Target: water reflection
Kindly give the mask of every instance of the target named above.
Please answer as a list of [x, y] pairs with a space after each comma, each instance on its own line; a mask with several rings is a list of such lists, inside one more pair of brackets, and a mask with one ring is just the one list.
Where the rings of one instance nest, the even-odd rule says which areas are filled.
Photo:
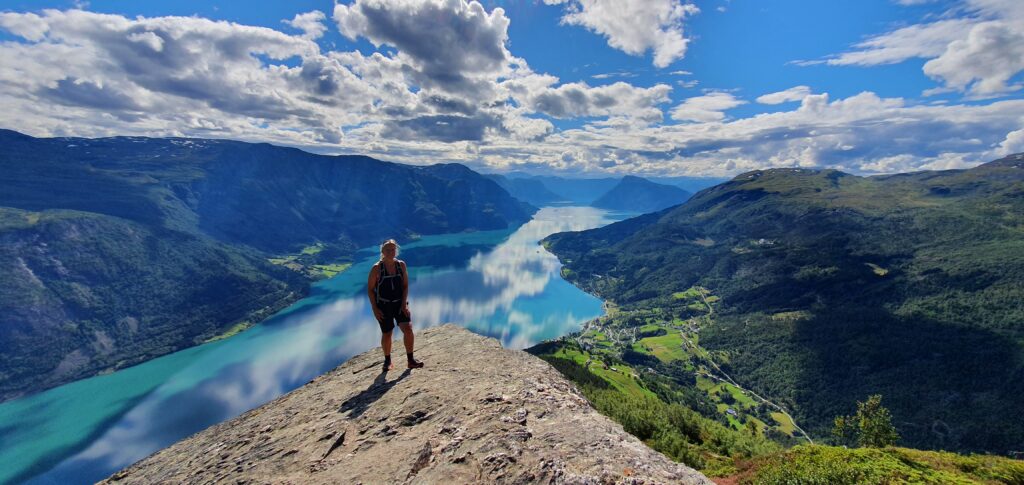
[[[367, 272], [378, 256], [372, 250], [361, 253], [366, 257], [336, 278], [318, 283], [310, 296], [260, 325], [231, 338], [156, 359], [131, 369], [92, 380], [82, 381], [35, 396], [32, 406], [0, 406], [4, 435], [17, 438], [1, 442], [0, 458], [16, 458], [14, 473], [24, 473], [27, 468], [55, 462], [53, 454], [62, 453], [66, 458], [32, 483], [83, 483], [95, 481], [184, 437], [253, 408], [298, 387], [358, 353], [379, 345], [380, 334], [365, 297]], [[414, 328], [425, 328], [447, 322], [460, 323], [476, 332], [497, 338], [508, 348], [520, 348], [573, 331], [584, 321], [601, 314], [600, 301], [572, 287], [558, 276], [560, 267], [556, 258], [536, 244], [543, 236], [556, 232], [597, 227], [619, 218], [594, 208], [561, 207], [541, 209], [530, 222], [514, 230], [431, 236], [404, 246], [400, 257], [410, 265], [410, 303]], [[61, 452], [54, 431], [22, 423], [65, 420], [69, 405], [89, 399], [110, 402], [79, 418], [95, 423], [89, 436], [79, 436], [78, 453]]]

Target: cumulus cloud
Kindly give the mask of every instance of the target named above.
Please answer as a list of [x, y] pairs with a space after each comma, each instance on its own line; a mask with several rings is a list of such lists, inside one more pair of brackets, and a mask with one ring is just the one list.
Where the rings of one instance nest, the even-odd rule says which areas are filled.
[[649, 123], [660, 122], [663, 117], [662, 111], [657, 105], [668, 102], [671, 87], [664, 84], [658, 84], [649, 88], [637, 87], [624, 82], [617, 82], [609, 85], [593, 87], [581, 82], [554, 86], [555, 77], [531, 75], [509, 81], [504, 84], [509, 90], [511, 95], [532, 111], [541, 113], [557, 118], [593, 117], [606, 116], [619, 116]]
[[[378, 52], [320, 51], [316, 13], [300, 14], [280, 27], [293, 33], [192, 17], [129, 18], [72, 10], [0, 14], [0, 29], [18, 38], [0, 43], [0, 113], [0, 125], [38, 136], [174, 135], [229, 138], [285, 144], [327, 153], [385, 153], [389, 160], [408, 163], [462, 162], [478, 168], [663, 175], [729, 175], [758, 167], [831, 167], [858, 173], [880, 173], [914, 169], [965, 166], [1024, 149], [1024, 100], [926, 106], [868, 92], [840, 99], [801, 86], [757, 97], [759, 103], [799, 101], [783, 110], [735, 119], [724, 113], [746, 102], [727, 92], [707, 92], [670, 106], [671, 85], [639, 86], [624, 82], [595, 86], [533, 71], [526, 61], [508, 52], [507, 19], [499, 9], [487, 11], [476, 2], [453, 0], [425, 2], [360, 0], [333, 15], [347, 33], [379, 44]], [[955, 87], [961, 85], [940, 61], [931, 68]], [[575, 128], [558, 130], [552, 120], [576, 120]], [[420, 51], [415, 35], [441, 53]], [[435, 21], [439, 29], [407, 31]], [[968, 79], [965, 89], [991, 89]], [[1000, 79], [999, 72], [985, 72], [984, 79]], [[442, 66], [453, 69], [448, 77], [441, 75]], [[938, 60], [948, 48], [930, 53]], [[967, 56], [988, 63], [981, 54]], [[1001, 81], [1009, 90], [1013, 77]]]
[[1024, 152], [1024, 129], [1020, 129], [1008, 133], [1003, 141], [999, 143], [998, 148], [993, 152], [997, 155], [1002, 156]]
[[942, 55], [928, 61], [924, 66], [924, 71], [928, 76], [943, 81], [947, 87], [970, 92], [979, 96], [985, 96], [1020, 90], [1021, 84], [1008, 84], [1009, 79], [1024, 70], [1024, 21], [1015, 26], [1005, 22], [987, 22], [975, 25], [964, 39], [959, 39], [949, 43]]
[[685, 56], [688, 40], [684, 34], [684, 19], [699, 12], [698, 6], [677, 0], [544, 0], [547, 5], [565, 4], [565, 12], [561, 20], [563, 24], [581, 26], [606, 37], [610, 46], [632, 55], [644, 55], [648, 50], [653, 51], [653, 64], [660, 68], [665, 67]]
[[489, 83], [481, 79], [495, 76], [506, 70], [511, 57], [505, 46], [509, 21], [502, 8], [495, 8], [489, 14], [477, 1], [453, 0], [358, 0], [350, 5], [339, 4], [335, 6], [333, 18], [342, 34], [351, 39], [365, 38], [378, 47], [388, 45], [398, 49], [398, 58], [419, 84], [465, 95], [488, 93]]
[[309, 12], [297, 14], [292, 20], [283, 20], [284, 23], [303, 32], [303, 37], [309, 39], [318, 39], [326, 32], [327, 28], [323, 22], [326, 18], [325, 13], [315, 10]]
[[[128, 18], [77, 10], [45, 10], [40, 14], [0, 13], [0, 27], [23, 38], [25, 42], [0, 43], [0, 77], [5, 95], [22, 101], [25, 112], [49, 113], [42, 116], [70, 119], [87, 114], [84, 109], [94, 109], [113, 117], [138, 121], [138, 129], [151, 129], [155, 126], [237, 126], [252, 117], [279, 121], [283, 127], [301, 128], [315, 140], [336, 141], [341, 135], [309, 88], [309, 72], [304, 79], [301, 68], [290, 68], [277, 64], [293, 57], [328, 64], [316, 44], [301, 36], [291, 36], [272, 29], [191, 17]], [[324, 68], [318, 73], [320, 83], [343, 85], [352, 97], [334, 101], [356, 113], [367, 108], [358, 95], [365, 91], [356, 77], [346, 70]], [[44, 99], [54, 100], [67, 108], [61, 109], [32, 101]]]
[[413, 118], [389, 121], [386, 128], [397, 138], [434, 140], [444, 142], [469, 141], [481, 141], [484, 137], [485, 131], [497, 125], [497, 120], [487, 116], [472, 117], [449, 115], [430, 115]]
[[671, 114], [672, 119], [680, 121], [710, 122], [723, 120], [725, 116], [724, 111], [747, 103], [731, 94], [724, 92], [712, 92], [704, 95], [689, 98], [679, 105], [672, 109]]
[[924, 73], [943, 84], [945, 89], [965, 92], [974, 97], [983, 97], [1003, 94], [1021, 89], [1021, 84], [1008, 84], [1011, 78], [1024, 70], [1024, 2], [1017, 0], [964, 0], [963, 4], [947, 14], [948, 18], [906, 26], [875, 36], [855, 45], [854, 49], [826, 60], [827, 64], [868, 66], [897, 63], [913, 58], [929, 59], [924, 66]]
[[783, 91], [766, 94], [756, 98], [756, 102], [761, 104], [774, 105], [794, 101], [801, 101], [811, 93], [810, 87], [801, 85]]

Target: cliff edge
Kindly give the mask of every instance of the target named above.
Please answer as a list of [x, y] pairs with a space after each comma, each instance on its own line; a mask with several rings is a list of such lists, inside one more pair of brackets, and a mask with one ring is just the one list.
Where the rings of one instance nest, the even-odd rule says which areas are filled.
[[423, 369], [405, 370], [402, 343], [394, 342], [395, 370], [382, 374], [380, 347], [356, 356], [300, 388], [236, 418], [207, 429], [154, 454], [106, 479], [103, 483], [386, 483], [618, 483], [641, 484], [666, 483], [711, 484], [703, 475], [648, 448], [619, 425], [597, 412], [571, 383], [544, 361], [521, 351], [505, 349], [494, 338], [483, 337], [451, 323], [417, 332], [416, 358], [427, 363]]

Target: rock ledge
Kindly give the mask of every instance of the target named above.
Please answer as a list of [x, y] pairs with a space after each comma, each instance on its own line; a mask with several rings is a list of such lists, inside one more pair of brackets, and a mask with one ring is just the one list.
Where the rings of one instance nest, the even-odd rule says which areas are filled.
[[576, 388], [543, 360], [521, 351], [504, 349], [496, 339], [480, 336], [452, 323], [417, 332], [417, 359], [427, 363], [423, 369], [406, 370], [401, 342], [395, 342], [395, 369], [385, 374], [380, 371], [382, 359], [379, 347], [359, 355], [296, 390], [236, 418], [207, 429], [154, 454], [108, 478], [104, 483], [264, 483], [287, 484], [342, 483], [503, 483], [630, 484], [678, 483], [711, 484], [703, 475], [656, 452], [594, 409]]

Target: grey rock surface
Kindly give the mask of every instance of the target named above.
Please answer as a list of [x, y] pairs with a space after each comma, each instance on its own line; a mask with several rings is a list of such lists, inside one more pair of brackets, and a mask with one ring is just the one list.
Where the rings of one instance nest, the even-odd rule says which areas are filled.
[[104, 483], [267, 483], [279, 484], [476, 483], [648, 484], [663, 483], [712, 484], [705, 476], [654, 451], [595, 410], [571, 383], [544, 361], [522, 351], [504, 349], [496, 339], [480, 336], [452, 323], [417, 332], [416, 356], [426, 367], [406, 370], [401, 341], [394, 343], [395, 368], [386, 374], [381, 371], [382, 355], [379, 347], [357, 356], [298, 389], [234, 419], [212, 427], [156, 453], [108, 478]]

